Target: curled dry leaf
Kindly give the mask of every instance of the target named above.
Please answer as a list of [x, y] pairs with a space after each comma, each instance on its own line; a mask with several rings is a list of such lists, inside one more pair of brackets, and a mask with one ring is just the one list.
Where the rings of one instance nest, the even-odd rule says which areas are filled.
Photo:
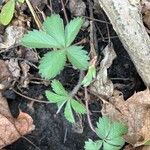
[[107, 116], [114, 121], [119, 121], [123, 122], [127, 125], [128, 129], [128, 133], [125, 136], [125, 141], [129, 143], [136, 147], [140, 146], [144, 144], [148, 141], [150, 140], [150, 96], [150, 92], [148, 88], [147, 90], [136, 93], [131, 97], [125, 101], [122, 95], [117, 94], [112, 98], [111, 98], [109, 103], [105, 103], [102, 110], [102, 114], [105, 116]]
[[114, 89], [113, 84], [109, 78], [108, 79], [107, 69], [111, 66], [113, 61], [116, 57], [116, 54], [113, 48], [112, 42], [111, 44], [107, 45], [105, 49], [104, 48], [103, 53], [104, 57], [100, 64], [100, 69], [98, 73], [97, 74], [96, 80], [91, 87], [90, 90], [96, 93], [98, 93], [98, 94], [108, 98], [112, 96], [113, 92]]
[[22, 112], [21, 111], [17, 119], [13, 118], [11, 114], [6, 100], [2, 95], [0, 92], [0, 149], [1, 149], [6, 146], [14, 142], [20, 138], [22, 136], [29, 133], [33, 130], [34, 130], [35, 126], [33, 125], [33, 121], [31, 117], [27, 114]]

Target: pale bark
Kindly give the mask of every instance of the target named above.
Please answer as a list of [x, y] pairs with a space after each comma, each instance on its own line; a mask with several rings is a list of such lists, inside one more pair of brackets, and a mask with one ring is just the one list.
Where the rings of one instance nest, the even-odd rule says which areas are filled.
[[103, 9], [110, 20], [112, 24], [114, 29], [119, 37], [126, 50], [130, 56], [137, 70], [137, 71], [143, 80], [146, 86], [150, 87], [150, 39], [143, 24], [142, 19], [140, 12], [140, 6], [138, 2], [136, 2], [140, 0], [97, 0], [102, 8]]

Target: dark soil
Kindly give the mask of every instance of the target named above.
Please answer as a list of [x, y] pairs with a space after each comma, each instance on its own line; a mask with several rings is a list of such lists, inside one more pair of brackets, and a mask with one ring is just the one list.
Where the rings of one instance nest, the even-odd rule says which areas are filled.
[[[72, 130], [72, 125], [67, 122], [63, 115], [63, 111], [56, 116], [57, 107], [53, 104], [49, 104], [35, 103], [34, 102], [32, 110], [28, 105], [30, 101], [27, 100], [16, 94], [10, 90], [5, 92], [5, 96], [7, 97], [11, 111], [14, 116], [17, 116], [20, 108], [24, 112], [26, 112], [31, 115], [34, 121], [36, 128], [32, 133], [26, 136], [33, 144], [29, 142], [23, 138], [19, 139], [18, 141], [7, 147], [7, 150], [38, 150], [38, 148], [41, 150], [84, 150], [84, 142], [89, 138], [96, 139], [96, 135], [93, 133], [89, 127], [86, 116], [83, 116], [82, 121], [83, 119], [83, 126], [84, 130], [82, 134], [76, 133]], [[142, 90], [144, 87], [142, 82], [136, 71], [136, 70], [129, 57], [118, 38], [112, 40], [117, 56], [112, 66], [109, 70], [109, 75], [112, 79], [117, 89], [121, 90], [123, 92], [125, 99], [132, 95], [135, 91]], [[68, 68], [60, 74], [59, 78], [67, 89], [71, 91], [76, 84], [78, 79], [78, 72]], [[43, 95], [44, 97], [44, 92], [48, 87], [41, 85], [36, 85], [30, 84], [29, 89], [25, 89], [23, 93], [24, 94], [37, 99]], [[94, 126], [100, 115], [100, 102], [94, 100], [90, 105], [91, 112], [93, 112], [91, 117]], [[53, 0], [53, 8], [56, 12], [62, 14], [61, 7], [60, 3]], [[101, 41], [99, 41], [99, 47], [103, 47], [106, 43], [105, 44]], [[115, 35], [114, 31], [111, 28], [111, 35]], [[67, 129], [66, 141], [64, 142], [66, 131]], [[106, 27], [103, 25], [105, 32]], [[32, 144], [37, 145], [35, 148]], [[84, 36], [87, 36], [87, 31]], [[46, 100], [45, 96], [43, 99]]]

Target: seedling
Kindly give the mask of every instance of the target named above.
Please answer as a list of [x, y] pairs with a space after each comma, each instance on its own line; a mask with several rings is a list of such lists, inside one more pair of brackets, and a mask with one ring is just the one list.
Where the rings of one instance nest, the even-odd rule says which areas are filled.
[[83, 114], [87, 113], [86, 112], [86, 110], [83, 104], [79, 103], [76, 99], [72, 98], [69, 94], [64, 88], [61, 83], [57, 80], [53, 80], [51, 85], [54, 92], [48, 91], [46, 91], [46, 95], [47, 99], [51, 102], [49, 103], [56, 103], [58, 107], [58, 111], [56, 112], [58, 112], [63, 108], [61, 107], [65, 106], [64, 111], [64, 115], [67, 120], [72, 123], [76, 122], [75, 121], [73, 113], [73, 109], [76, 113]]
[[63, 21], [60, 17], [59, 15], [53, 14], [44, 21], [43, 25], [42, 30], [38, 31], [39, 30], [34, 30], [29, 32], [24, 36], [22, 40], [22, 44], [27, 47], [34, 48], [53, 48], [53, 51], [51, 51], [45, 54], [43, 58], [41, 59], [39, 67], [39, 72], [41, 76], [47, 79], [49, 79], [53, 78], [62, 71], [64, 67], [67, 60], [68, 59], [74, 67], [81, 70], [85, 70], [87, 69], [89, 64], [88, 62], [89, 58], [86, 51], [85, 50], [84, 51], [82, 46], [71, 45], [74, 40], [76, 37], [84, 21], [83, 18], [79, 17], [72, 20], [64, 28], [64, 24]]
[[103, 118], [99, 118], [99, 122], [97, 122], [97, 124], [96, 133], [100, 139], [101, 140], [93, 141], [90, 138], [89, 140], [85, 142], [85, 150], [100, 150], [101, 147], [104, 150], [120, 150], [125, 143], [124, 138], [123, 140], [123, 135], [126, 134], [128, 129], [127, 128], [125, 125], [119, 122], [113, 122], [113, 123], [106, 117], [101, 117]]
[[0, 15], [0, 23], [4, 25], [8, 25], [12, 19], [14, 14], [15, 8], [16, 1], [17, 2], [24, 3], [24, 0], [8, 0], [4, 6], [2, 8]]

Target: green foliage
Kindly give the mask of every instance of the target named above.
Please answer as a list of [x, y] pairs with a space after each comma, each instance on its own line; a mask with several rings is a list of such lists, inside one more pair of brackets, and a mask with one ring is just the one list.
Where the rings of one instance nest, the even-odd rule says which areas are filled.
[[18, 2], [23, 3], [26, 1], [24, 0], [18, 0]]
[[79, 69], [84, 70], [88, 68], [89, 62], [88, 63], [89, 58], [86, 51], [81, 48], [84, 48], [80, 46], [70, 45], [74, 40], [80, 29], [82, 25], [84, 20], [80, 17], [74, 19], [64, 27], [64, 25], [63, 21], [60, 17], [59, 15], [53, 14], [45, 20], [42, 27], [43, 31], [39, 31], [35, 30], [29, 32], [23, 37], [22, 42], [23, 45], [32, 48], [52, 48], [56, 50], [48, 53], [42, 58], [40, 62], [39, 71], [44, 78], [49, 79], [53, 78], [64, 68], [67, 58], [75, 68]]
[[99, 140], [95, 141], [95, 142], [90, 139], [89, 140], [85, 142], [85, 148], [84, 146], [85, 150], [99, 150], [102, 146], [102, 142], [103, 144], [102, 140]]
[[95, 79], [96, 75], [96, 70], [95, 66], [92, 65], [91, 67], [90, 65], [87, 73], [82, 82], [82, 84], [85, 88], [86, 87], [91, 84], [91, 83], [94, 77]]
[[[0, 23], [4, 25], [8, 25], [10, 22], [12, 20], [15, 9], [15, 6], [16, 0], [8, 0], [4, 6], [2, 7], [0, 15]], [[25, 1], [23, 0], [19, 0], [17, 1], [22, 3]]]
[[123, 138], [123, 135], [127, 133], [127, 127], [125, 127], [125, 125], [119, 122], [113, 122], [113, 123], [106, 117], [101, 117], [103, 118], [99, 118], [99, 122], [97, 122], [96, 134], [98, 135], [101, 140], [100, 140], [93, 142], [90, 138], [89, 140], [85, 142], [85, 150], [99, 150], [102, 146], [103, 148], [103, 150], [120, 150], [124, 144], [125, 142]]
[[75, 121], [73, 113], [73, 109], [76, 113], [83, 114], [87, 113], [86, 112], [86, 110], [83, 104], [80, 103], [76, 100], [72, 98], [69, 94], [64, 88], [61, 83], [57, 80], [53, 80], [51, 85], [54, 92], [48, 91], [46, 91], [46, 95], [47, 99], [51, 102], [49, 103], [56, 103], [58, 107], [58, 110], [62, 109], [63, 106], [65, 106], [64, 111], [64, 115], [67, 120], [72, 123], [76, 122]]
[[64, 66], [66, 62], [66, 51], [62, 50], [58, 50], [60, 51], [54, 51], [46, 53], [42, 59], [41, 59], [39, 67], [39, 73], [41, 73], [41, 76], [46, 78], [49, 79], [47, 78], [52, 78], [56, 76], [62, 69], [63, 71]]

